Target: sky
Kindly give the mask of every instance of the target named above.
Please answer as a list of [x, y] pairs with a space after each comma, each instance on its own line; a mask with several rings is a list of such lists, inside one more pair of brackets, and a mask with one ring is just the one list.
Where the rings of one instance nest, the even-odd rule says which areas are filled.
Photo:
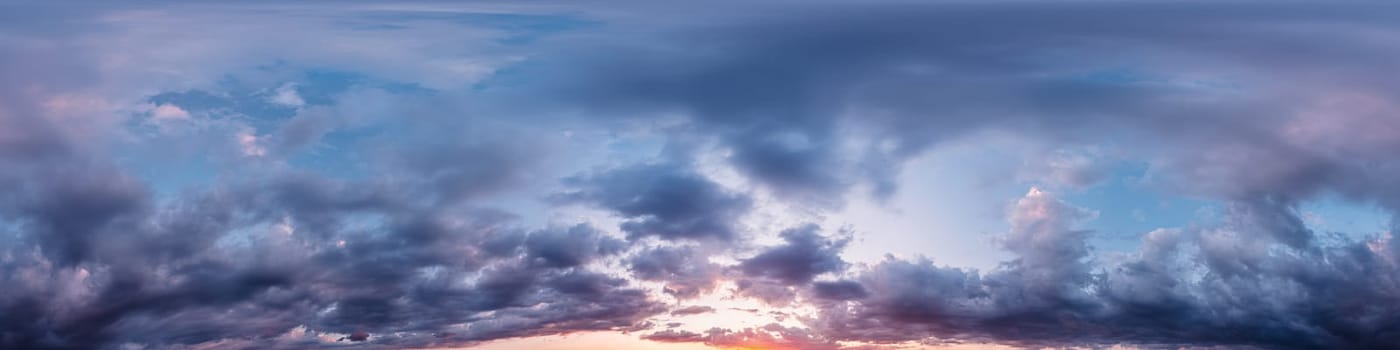
[[38, 1], [0, 1], [0, 343], [2, 349], [1035, 349], [1378, 349], [1400, 345], [1400, 80], [1400, 5], [1382, 2], [1122, 1], [629, 1]]

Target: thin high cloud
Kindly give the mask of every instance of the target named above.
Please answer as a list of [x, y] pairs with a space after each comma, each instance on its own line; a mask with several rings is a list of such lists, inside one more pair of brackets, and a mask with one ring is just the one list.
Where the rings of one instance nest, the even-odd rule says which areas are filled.
[[[1320, 231], [1303, 205], [1330, 197], [1393, 214], [1400, 209], [1400, 87], [1383, 73], [1397, 71], [1397, 8], [1387, 4], [1231, 3], [891, 3], [649, 4], [357, 4], [9, 4], [0, 15], [0, 281], [0, 347], [45, 349], [400, 348], [469, 346], [488, 341], [590, 331], [623, 332], [656, 342], [805, 349], [981, 342], [1026, 347], [1127, 345], [1139, 347], [1384, 348], [1400, 341], [1400, 248], [1393, 224], [1375, 232]], [[984, 270], [949, 265], [936, 256], [857, 261], [842, 253], [872, 231], [814, 224], [868, 198], [877, 203], [901, 193], [903, 165], [948, 143], [975, 144], [988, 135], [1008, 135], [1036, 146], [1006, 168], [1020, 171], [1026, 195], [1004, 199], [1007, 231], [992, 233], [989, 244], [1013, 259]], [[1073, 201], [1076, 192], [1127, 182], [1162, 199], [1190, 198], [1219, 209], [1133, 235], [1132, 247], [1110, 251], [1095, 246], [1100, 209]], [[714, 322], [735, 300], [755, 301], [761, 325]], [[1099, 157], [1147, 169], [1127, 177]], [[920, 208], [884, 208], [918, 215]]]

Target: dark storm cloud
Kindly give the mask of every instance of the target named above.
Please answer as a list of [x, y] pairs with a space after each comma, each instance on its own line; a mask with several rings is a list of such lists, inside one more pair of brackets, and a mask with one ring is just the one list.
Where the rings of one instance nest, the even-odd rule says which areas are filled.
[[655, 236], [666, 239], [713, 240], [728, 241], [736, 238], [736, 220], [750, 208], [752, 202], [747, 195], [730, 191], [683, 165], [671, 164], [646, 164], [618, 168], [599, 173], [566, 178], [564, 183], [576, 189], [557, 196], [558, 200], [591, 203], [614, 212], [627, 219], [620, 227], [632, 238]]
[[[1352, 28], [1390, 29], [1392, 6], [1379, 4], [1336, 6], [1294, 3], [1259, 6], [1254, 4], [1132, 3], [885, 4], [881, 5], [824, 3], [801, 6], [803, 10], [711, 21], [682, 21], [671, 30], [598, 46], [605, 51], [568, 50], [569, 61], [549, 61], [563, 71], [543, 89], [556, 91], [571, 105], [593, 106], [603, 115], [682, 111], [731, 150], [729, 160], [739, 171], [786, 194], [818, 194], [794, 198], [827, 202], [851, 185], [867, 181], [887, 195], [902, 161], [943, 140], [986, 128], [1009, 129], [1054, 142], [1099, 142], [1108, 135], [1121, 135], [1146, 155], [1179, 165], [1160, 167], [1162, 181], [1214, 192], [1236, 191], [1208, 186], [1219, 182], [1284, 191], [1309, 190], [1356, 169], [1315, 155], [1317, 150], [1293, 148], [1277, 128], [1330, 90], [1373, 92], [1385, 97], [1397, 86], [1368, 72], [1397, 69], [1394, 62], [1378, 59], [1396, 54], [1395, 47], [1352, 34]], [[1181, 143], [1231, 148], [1269, 158], [1275, 165], [1247, 171], [1207, 152], [1176, 151]], [[851, 136], [865, 133], [873, 143], [850, 147]]]
[[1188, 230], [1164, 229], [1145, 235], [1139, 251], [1118, 262], [1104, 262], [1098, 271], [1088, 272], [1083, 233], [1066, 224], [1082, 214], [1045, 194], [1033, 194], [1022, 200], [1012, 215], [1015, 228], [1007, 237], [1026, 241], [1047, 239], [1055, 242], [1030, 245], [1008, 241], [1003, 244], [1020, 258], [987, 273], [935, 265], [928, 261], [887, 260], [862, 273], [858, 280], [868, 295], [850, 303], [831, 304], [824, 309], [820, 327], [836, 340], [901, 341], [934, 338], [994, 341], [1027, 346], [1090, 346], [1122, 343], [1146, 346], [1244, 346], [1298, 349], [1325, 348], [1377, 348], [1400, 340], [1392, 302], [1400, 295], [1396, 282], [1400, 270], [1394, 262], [1396, 248], [1389, 239], [1373, 238], [1325, 246], [1290, 247], [1288, 241], [1272, 241], [1265, 230], [1297, 220], [1287, 211], [1260, 216], [1239, 212], [1223, 226]]
[[788, 306], [797, 299], [799, 289], [816, 277], [823, 274], [840, 272], [846, 269], [848, 264], [840, 258], [840, 251], [849, 243], [850, 237], [829, 238], [820, 234], [820, 227], [814, 224], [808, 224], [782, 231], [779, 235], [786, 243], [782, 245], [768, 248], [749, 258], [741, 260], [735, 267], [739, 275], [735, 283], [735, 294], [753, 298], [773, 306]]
[[815, 297], [819, 299], [838, 300], [845, 300], [860, 299], [868, 296], [868, 292], [860, 283], [853, 281], [820, 281], [812, 283], [812, 292]]
[[541, 231], [530, 234], [525, 240], [524, 247], [528, 258], [537, 263], [552, 267], [571, 267], [585, 264], [600, 256], [616, 253], [626, 247], [625, 243], [610, 237], [603, 236], [596, 230], [586, 225], [581, 224], [564, 230], [547, 231]]
[[843, 270], [847, 265], [838, 255], [850, 239], [829, 239], [819, 234], [820, 228], [814, 223], [799, 227], [785, 230], [779, 234], [786, 241], [785, 245], [771, 248], [739, 263], [739, 269], [751, 277], [772, 279], [788, 284], [798, 284], [807, 283], [820, 274]]
[[[1026, 346], [1137, 344], [1148, 346], [1253, 346], [1273, 348], [1384, 348], [1400, 342], [1400, 244], [1392, 232], [1365, 238], [1334, 237], [1308, 229], [1299, 205], [1324, 193], [1400, 210], [1400, 135], [1395, 80], [1382, 73], [1400, 71], [1392, 38], [1400, 12], [1391, 4], [1029, 3], [847, 4], [823, 2], [752, 6], [749, 16], [718, 15], [714, 5], [687, 5], [698, 11], [655, 11], [633, 3], [603, 35], [533, 40], [523, 61], [480, 85], [409, 102], [429, 108], [386, 109], [391, 131], [339, 152], [378, 154], [366, 175], [309, 167], [290, 157], [344, 131], [343, 111], [306, 113], [261, 101], [241, 112], [268, 116], [270, 162], [253, 161], [208, 185], [166, 196], [122, 168], [120, 151], [104, 152], [119, 127], [88, 96], [150, 87], [107, 86], [107, 79], [137, 80], [116, 71], [149, 56], [97, 53], [88, 46], [132, 40], [95, 36], [144, 13], [83, 6], [15, 6], [0, 16], [0, 228], [0, 348], [68, 349], [148, 347], [315, 348], [326, 331], [364, 349], [470, 345], [477, 341], [588, 330], [640, 330], [646, 318], [669, 310], [627, 278], [660, 282], [675, 298], [693, 298], [738, 275], [736, 293], [780, 305], [810, 299], [822, 312], [809, 330], [772, 325], [755, 329], [653, 332], [646, 339], [779, 348], [827, 349], [839, 341], [993, 341]], [[451, 100], [512, 90], [529, 100], [502, 99], [501, 116], [516, 116], [548, 105], [587, 115], [581, 125], [612, 116], [683, 115], [689, 132], [713, 140], [736, 171], [796, 204], [836, 204], [852, 186], [871, 185], [878, 195], [891, 195], [902, 162], [946, 140], [997, 129], [1049, 144], [1111, 143], [1149, 164], [1146, 182], [1165, 191], [1227, 202], [1222, 223], [1152, 231], [1137, 252], [1116, 258], [1094, 254], [1079, 223], [1094, 214], [1038, 192], [1020, 200], [1012, 213], [1012, 229], [997, 242], [1016, 258], [989, 272], [940, 266], [928, 261], [892, 259], [852, 272], [838, 255], [847, 240], [821, 237], [812, 226], [783, 232], [785, 244], [759, 251], [730, 270], [708, 259], [722, 251], [703, 242], [745, 242], [739, 222], [755, 201], [698, 174], [682, 156], [570, 177], [559, 200], [596, 206], [620, 216], [627, 242], [587, 225], [527, 229], [481, 198], [522, 189], [537, 171], [549, 136], [474, 124]], [[392, 69], [420, 64], [472, 71], [476, 62], [455, 56], [399, 56], [385, 48], [369, 67]], [[142, 102], [185, 104], [194, 96], [159, 94]], [[597, 268], [607, 259], [622, 259], [629, 277]], [[333, 105], [335, 97], [302, 90], [309, 105]], [[402, 40], [431, 49], [470, 45]], [[491, 87], [532, 73], [550, 78]], [[256, 87], [238, 93], [250, 100], [270, 97]], [[227, 66], [258, 66], [282, 60], [278, 56]], [[665, 241], [659, 246], [629, 247], [651, 236]], [[391, 32], [407, 27], [385, 22], [374, 28]], [[529, 121], [552, 127], [559, 121], [533, 116]], [[261, 11], [259, 20], [277, 21], [276, 11]], [[822, 281], [823, 273], [850, 280]]]
[[[451, 221], [429, 208], [401, 208], [389, 201], [367, 201], [356, 191], [319, 192], [331, 184], [300, 176], [294, 181], [252, 182], [227, 195], [215, 193], [180, 199], [167, 206], [134, 212], [125, 230], [100, 230], [107, 238], [89, 237], [81, 242], [115, 242], [90, 254], [79, 256], [69, 249], [53, 250], [7, 242], [3, 267], [9, 291], [0, 301], [5, 347], [64, 349], [102, 347], [129, 342], [162, 348], [229, 340], [248, 342], [247, 348], [292, 346], [279, 336], [300, 325], [317, 332], [368, 333], [367, 344], [406, 346], [449, 344], [575, 330], [601, 330], [633, 327], [644, 317], [666, 311], [620, 278], [586, 270], [582, 265], [602, 255], [613, 254], [623, 249], [622, 241], [604, 237], [587, 226], [538, 231], [513, 240], [494, 237], [520, 235], [491, 211], [455, 212]], [[361, 231], [345, 223], [367, 213], [389, 217], [382, 225]], [[482, 240], [517, 248], [482, 247], [475, 243]], [[282, 198], [275, 207], [262, 206], [267, 198]], [[71, 204], [75, 212], [85, 212], [85, 204]], [[472, 282], [462, 282], [472, 273], [482, 274]], [[322, 346], [314, 341], [293, 347]], [[43, 234], [47, 231], [27, 230], [26, 234]], [[432, 336], [450, 330], [453, 336]]]
[[136, 228], [132, 220], [141, 215], [147, 204], [144, 189], [133, 180], [107, 169], [66, 165], [55, 165], [36, 174], [45, 178], [18, 185], [10, 195], [14, 200], [20, 224], [26, 226], [27, 238], [37, 240], [38, 246], [58, 264], [70, 266], [93, 258], [102, 242]]
[[1274, 240], [1287, 245], [1293, 248], [1302, 249], [1311, 245], [1315, 234], [1305, 226], [1295, 201], [1282, 198], [1267, 196], [1259, 196], [1238, 201], [1229, 207], [1231, 217], [1249, 221], [1242, 223], [1238, 223], [1241, 227], [1255, 227], [1258, 234], [1268, 236]]
[[584, 225], [528, 231], [515, 227], [511, 216], [496, 210], [461, 205], [464, 200], [492, 192], [484, 186], [502, 185], [526, 164], [499, 156], [514, 154], [510, 145], [477, 142], [412, 159], [413, 165], [394, 171], [425, 181], [331, 179], [312, 172], [271, 171], [157, 200], [145, 184], [95, 154], [76, 131], [47, 121], [44, 107], [17, 105], [3, 109], [3, 131], [25, 137], [0, 139], [0, 184], [7, 189], [0, 199], [0, 284], [7, 286], [0, 298], [0, 347], [34, 349], [118, 348], [127, 344], [157, 349], [197, 347], [292, 349], [334, 346], [315, 337], [328, 331], [368, 349], [467, 344], [493, 339], [587, 330], [631, 329], [667, 309], [618, 276], [590, 270], [589, 263], [627, 248], [624, 242]]
[[[884, 341], [966, 338], [1043, 346], [1125, 343], [1172, 346], [1211, 345], [1293, 348], [1367, 348], [1395, 342], [1393, 311], [1395, 267], [1391, 234], [1370, 238], [1320, 237], [1302, 222], [1298, 204], [1326, 193], [1338, 193], [1354, 201], [1399, 209], [1392, 173], [1400, 162], [1392, 151], [1400, 137], [1394, 81], [1376, 78], [1372, 72], [1400, 69], [1390, 60], [1400, 48], [1364, 33], [1393, 33], [1397, 28], [1392, 5], [1137, 3], [1054, 4], [1022, 3], [808, 7], [800, 14], [706, 22], [657, 35], [662, 44], [609, 46], [606, 57], [586, 62], [577, 90], [567, 91], [583, 103], [607, 112], [684, 111], [728, 148], [730, 161], [740, 172], [783, 193], [819, 193], [828, 198], [863, 180], [887, 191], [901, 161], [943, 140], [986, 129], [1003, 130], [1057, 144], [1108, 142], [1123, 146], [1151, 165], [1148, 184], [1170, 192], [1223, 200], [1228, 218], [1220, 227], [1153, 232], [1135, 262], [1094, 261], [1086, 239], [1092, 233], [1072, 227], [1090, 214], [1054, 200], [1033, 199], [1001, 244], [1018, 258], [988, 273], [896, 260], [877, 265], [859, 280], [866, 297], [830, 308], [828, 333], [837, 339]], [[739, 293], [779, 301], [790, 297], [782, 288], [756, 282], [742, 285]], [[837, 145], [867, 131], [883, 143], [845, 155]], [[700, 334], [656, 334], [666, 339], [704, 339]]]

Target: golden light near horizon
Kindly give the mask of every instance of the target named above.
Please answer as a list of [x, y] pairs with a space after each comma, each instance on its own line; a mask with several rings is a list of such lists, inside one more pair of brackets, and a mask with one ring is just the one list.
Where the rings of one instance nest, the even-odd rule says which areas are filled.
[[[573, 334], [536, 337], [506, 339], [479, 344], [468, 347], [423, 348], [423, 350], [537, 350], [588, 350], [595, 349], [618, 350], [803, 350], [795, 347], [750, 345], [732, 346], [715, 346], [691, 343], [663, 343], [638, 339], [635, 334], [629, 334], [606, 332], [582, 332]], [[879, 349], [898, 350], [1013, 350], [1019, 347], [991, 344], [964, 344], [922, 345], [906, 344], [904, 345], [889, 345]], [[1126, 350], [1132, 348], [1116, 346], [1111, 348]], [[846, 346], [858, 346], [862, 344], [851, 343]]]

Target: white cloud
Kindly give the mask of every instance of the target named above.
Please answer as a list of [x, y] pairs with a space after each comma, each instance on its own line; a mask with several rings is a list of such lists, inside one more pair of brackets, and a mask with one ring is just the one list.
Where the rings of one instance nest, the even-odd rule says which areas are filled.
[[246, 130], [238, 133], [236, 137], [242, 152], [245, 156], [254, 157], [260, 157], [266, 155], [266, 148], [261, 143], [261, 138], [251, 132]]
[[286, 83], [275, 90], [273, 94], [269, 97], [269, 101], [278, 104], [294, 107], [301, 107], [305, 105], [303, 98], [298, 94], [295, 83]]
[[190, 118], [190, 114], [185, 110], [177, 106], [169, 104], [161, 104], [151, 109], [151, 118], [157, 122], [175, 120], [187, 120]]

